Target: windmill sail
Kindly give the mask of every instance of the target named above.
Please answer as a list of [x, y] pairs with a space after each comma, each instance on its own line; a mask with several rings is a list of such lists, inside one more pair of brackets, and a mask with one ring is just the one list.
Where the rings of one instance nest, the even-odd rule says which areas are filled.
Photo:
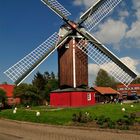
[[[81, 16], [79, 21], [77, 25], [73, 22], [72, 22], [67, 18], [71, 13], [67, 10], [56, 0], [40, 0], [57, 14], [60, 17], [65, 21], [67, 25], [69, 25], [66, 30], [65, 34], [59, 41], [59, 37], [58, 33], [55, 33], [50, 37], [43, 43], [29, 54], [6, 71], [4, 73], [14, 82], [18, 85], [28, 76], [50, 55], [61, 45], [65, 42], [68, 37], [74, 34], [75, 36], [75, 32], [77, 32], [84, 38], [78, 43], [77, 47], [83, 51], [85, 53], [102, 68], [105, 70], [115, 78], [119, 81], [127, 85], [133, 81], [133, 79], [135, 79], [137, 75], [131, 70], [123, 63], [110, 51], [96, 39], [88, 32], [82, 29], [83, 25], [90, 31], [115, 7], [123, 0], [98, 0], [98, 2], [90, 8]], [[89, 42], [86, 44], [82, 44], [85, 38]]]
[[91, 35], [92, 34], [87, 33], [90, 41], [87, 43], [86, 44], [84, 40], [82, 40], [78, 43], [77, 47], [89, 56], [89, 58], [90, 58], [103, 69], [105, 70], [116, 79], [122, 83], [127, 86], [128, 85], [138, 76], [131, 70], [123, 63], [122, 63], [120, 59], [116, 56], [103, 45]]
[[66, 9], [56, 0], [40, 0], [52, 10], [60, 17], [63, 19], [66, 19], [67, 15], [68, 16], [72, 14]]
[[82, 22], [89, 31], [90, 31], [105, 17], [122, 1], [123, 0], [99, 0], [98, 3], [97, 3], [87, 10], [80, 18], [79, 24], [82, 24]]
[[56, 46], [56, 45], [58, 41], [58, 33], [55, 33], [51, 36], [44, 42], [34, 50], [18, 62], [14, 65], [4, 72], [12, 81], [18, 85], [19, 84], [33, 71], [48, 57], [51, 53], [55, 51], [57, 47]]

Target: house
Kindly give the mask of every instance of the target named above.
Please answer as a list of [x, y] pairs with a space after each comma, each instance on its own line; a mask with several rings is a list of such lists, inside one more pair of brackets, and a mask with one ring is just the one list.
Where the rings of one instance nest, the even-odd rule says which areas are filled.
[[50, 97], [50, 104], [51, 106], [60, 107], [76, 107], [91, 106], [95, 104], [95, 94], [93, 90], [89, 89], [71, 88], [66, 88], [68, 89], [58, 90], [60, 89], [51, 92]]
[[120, 93], [119, 92], [115, 90], [110, 87], [94, 87], [95, 93], [95, 97], [96, 103], [101, 102], [110, 102], [111, 100], [111, 103], [114, 99], [118, 98], [118, 97]]
[[127, 88], [125, 85], [121, 84], [120, 84], [118, 85], [117, 86], [117, 91], [120, 92], [121, 96], [124, 98], [126, 98], [128, 96], [137, 95], [140, 99], [140, 84], [130, 84]]
[[20, 98], [14, 98], [13, 95], [14, 88], [15, 86], [14, 85], [4, 84], [0, 84], [0, 88], [6, 92], [7, 100], [7, 104], [10, 105], [15, 105], [20, 103]]

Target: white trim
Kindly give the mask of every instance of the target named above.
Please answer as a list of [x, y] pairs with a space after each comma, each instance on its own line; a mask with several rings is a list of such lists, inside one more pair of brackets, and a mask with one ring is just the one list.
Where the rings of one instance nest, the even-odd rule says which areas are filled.
[[39, 63], [28, 75], [17, 84], [17, 86], [21, 84], [32, 72], [36, 69], [49, 57], [56, 49], [56, 47], [52, 52]]
[[39, 63], [28, 75], [17, 84], [17, 86], [21, 84], [30, 74], [42, 64], [54, 51], [60, 46], [64, 43], [67, 38], [65, 39], [57, 46], [55, 48], [52, 52]]
[[95, 4], [92, 4], [94, 5], [90, 7], [85, 13], [80, 16], [80, 20], [81, 19], [92, 9], [95, 5], [101, 1], [102, 0], [98, 0]]
[[63, 19], [63, 17], [62, 17], [55, 11], [48, 5], [42, 0], [41, 1], [46, 5], [54, 12], [61, 18]]
[[[108, 51], [114, 56], [127, 67], [129, 67], [127, 65], [120, 60], [120, 58], [119, 58], [114, 54], [104, 45], [91, 34], [87, 31], [85, 32], [90, 36], [100, 44]], [[131, 71], [137, 75], [132, 69]]]
[[76, 45], [75, 42], [75, 38], [73, 36], [73, 85], [75, 89], [76, 87], [76, 67], [75, 54], [75, 49]]

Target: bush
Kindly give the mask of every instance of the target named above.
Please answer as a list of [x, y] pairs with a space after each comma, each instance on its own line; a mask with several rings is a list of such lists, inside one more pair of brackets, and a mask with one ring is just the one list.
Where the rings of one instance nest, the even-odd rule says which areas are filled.
[[116, 127], [115, 121], [114, 123], [111, 119], [109, 122], [108, 120], [108, 127], [111, 129], [117, 128]]
[[93, 120], [91, 116], [88, 112], [84, 113], [80, 112], [77, 114], [73, 114], [72, 119], [73, 122], [85, 123], [90, 122]]
[[125, 120], [124, 118], [124, 124], [129, 125], [133, 125], [135, 121], [136, 117], [136, 114], [132, 113], [129, 115], [124, 115]]
[[116, 124], [117, 122], [117, 127], [118, 129], [127, 130], [129, 129], [129, 126], [134, 124], [136, 117], [137, 116], [133, 113], [129, 114], [131, 115], [124, 115], [124, 118], [117, 120]]
[[98, 127], [105, 128], [111, 128], [111, 129], [115, 128], [115, 122], [114, 122], [108, 117], [104, 117], [106, 116], [103, 115], [99, 116], [97, 119], [96, 117], [97, 122], [96, 123], [100, 126]]
[[102, 126], [106, 121], [106, 117], [103, 115], [99, 116], [97, 119], [97, 123], [96, 121], [97, 124]]

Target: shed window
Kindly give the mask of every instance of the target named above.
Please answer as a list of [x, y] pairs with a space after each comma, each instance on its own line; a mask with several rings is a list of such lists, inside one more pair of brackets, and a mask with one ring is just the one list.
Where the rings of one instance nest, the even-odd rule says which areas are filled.
[[87, 101], [91, 101], [91, 93], [87, 93]]

